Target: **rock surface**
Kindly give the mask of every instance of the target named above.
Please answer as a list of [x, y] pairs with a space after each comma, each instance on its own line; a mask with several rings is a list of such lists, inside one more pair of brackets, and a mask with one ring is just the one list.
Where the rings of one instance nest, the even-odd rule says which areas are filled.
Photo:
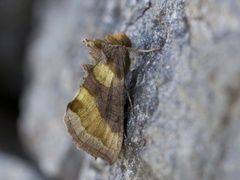
[[[240, 67], [240, 25], [239, 21], [240, 13], [240, 3], [236, 0], [225, 1], [221, 0], [205, 1], [196, 0], [148, 1], [88, 0], [83, 3], [77, 0], [51, 1], [42, 2], [36, 6], [36, 20], [39, 20], [38, 28], [29, 47], [26, 68], [28, 84], [22, 100], [22, 110], [21, 121], [19, 125], [23, 143], [44, 174], [50, 177], [56, 177], [64, 179], [187, 179], [237, 179], [240, 175]], [[76, 149], [67, 134], [62, 119], [66, 104], [70, 101], [82, 81], [84, 74], [81, 65], [87, 62], [87, 48], [79, 41], [84, 38], [94, 38], [102, 36], [108, 33], [117, 33], [124, 32], [130, 37], [135, 48], [140, 49], [149, 49], [155, 47], [161, 47], [161, 51], [139, 55], [133, 62], [126, 81], [134, 106], [135, 117], [131, 112], [130, 107], [126, 103], [125, 124], [126, 138], [118, 161], [110, 167], [100, 160], [95, 161], [92, 157]]]

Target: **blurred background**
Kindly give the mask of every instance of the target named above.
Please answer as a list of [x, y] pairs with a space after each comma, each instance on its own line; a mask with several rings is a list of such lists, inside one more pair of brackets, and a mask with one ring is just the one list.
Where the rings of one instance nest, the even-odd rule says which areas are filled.
[[28, 40], [30, 36], [32, 28], [32, 14], [33, 0], [22, 0], [18, 1], [10, 0], [2, 0], [0, 3], [0, 88], [0, 119], [1, 117], [0, 126], [0, 145], [1, 151], [19, 156], [26, 159], [26, 156], [19, 141], [19, 138], [17, 134], [17, 121], [19, 113], [19, 106], [20, 96], [22, 91], [23, 85], [23, 67], [26, 49]]
[[33, 26], [32, 22], [33, 0], [22, 0], [18, 1], [10, 0], [1, 0], [0, 3], [0, 88], [0, 160], [0, 179], [5, 178], [22, 178], [29, 179], [35, 177], [34, 171], [30, 170], [34, 165], [24, 149], [19, 137], [18, 122], [20, 111], [20, 101], [24, 85], [28, 82], [24, 81], [23, 75], [26, 52], [28, 46], [28, 42], [31, 35]]

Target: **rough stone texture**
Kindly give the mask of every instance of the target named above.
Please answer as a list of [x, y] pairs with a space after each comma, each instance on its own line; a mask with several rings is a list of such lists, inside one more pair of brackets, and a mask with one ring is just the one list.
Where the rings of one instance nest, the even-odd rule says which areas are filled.
[[[28, 51], [28, 62], [27, 67], [29, 82], [23, 97], [20, 130], [24, 144], [43, 172], [50, 177], [59, 177], [63, 179], [179, 179], [185, 180], [200, 179], [237, 179], [240, 175], [240, 68], [240, 25], [239, 21], [240, 13], [240, 2], [236, 0], [225, 1], [221, 0], [205, 1], [193, 0], [148, 1], [88, 0], [83, 3], [77, 0], [67, 1], [50, 1], [37, 7], [40, 23]], [[126, 104], [125, 122], [126, 136], [122, 152], [117, 163], [110, 167], [100, 160], [96, 161], [91, 157], [77, 150], [67, 135], [62, 119], [66, 104], [78, 89], [83, 73], [81, 65], [87, 62], [87, 49], [79, 40], [85, 37], [91, 38], [101, 36], [107, 33], [113, 33], [125, 31], [137, 49], [148, 49], [154, 47], [162, 47], [161, 51], [140, 55], [134, 60], [126, 81], [133, 101], [135, 116], [131, 112], [129, 104]]]

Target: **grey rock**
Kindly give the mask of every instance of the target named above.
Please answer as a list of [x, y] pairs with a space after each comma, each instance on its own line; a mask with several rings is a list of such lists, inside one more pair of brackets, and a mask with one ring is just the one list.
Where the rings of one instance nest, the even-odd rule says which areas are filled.
[[[19, 125], [24, 144], [44, 173], [51, 177], [78, 179], [177, 179], [185, 180], [200, 179], [237, 179], [240, 175], [240, 83], [240, 25], [239, 21], [240, 13], [239, 1], [234, 0], [224, 1], [183, 1], [179, 0], [173, 1], [139, 1], [100, 1], [89, 0], [83, 3], [76, 0], [47, 3], [38, 10], [41, 22], [29, 47], [28, 54], [27, 68], [29, 79], [29, 83], [23, 96], [21, 121]], [[95, 160], [81, 151], [77, 151], [67, 134], [62, 119], [66, 104], [71, 100], [82, 81], [84, 74], [81, 65], [87, 62], [87, 48], [79, 42], [83, 37], [92, 38], [100, 37], [107, 33], [123, 32], [128, 35], [136, 49], [148, 49], [161, 46], [161, 51], [138, 55], [133, 60], [131, 68], [126, 80], [134, 107], [135, 116], [131, 113], [129, 102], [126, 100], [125, 125], [126, 137], [124, 141], [123, 150], [117, 162], [113, 166], [109, 166], [100, 160]]]
[[43, 179], [40, 175], [33, 167], [31, 164], [26, 162], [15, 156], [2, 152], [0, 152], [0, 179], [5, 180], [34, 180], [43, 180]]

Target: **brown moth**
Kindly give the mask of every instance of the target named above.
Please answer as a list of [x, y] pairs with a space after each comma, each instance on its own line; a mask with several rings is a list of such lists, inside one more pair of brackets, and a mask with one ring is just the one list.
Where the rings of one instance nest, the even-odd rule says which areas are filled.
[[[84, 68], [88, 73], [78, 93], [72, 101], [68, 105], [64, 117], [64, 121], [66, 125], [68, 132], [79, 149], [82, 149], [96, 158], [100, 158], [111, 164], [116, 161], [122, 148], [123, 136], [124, 104], [124, 79], [129, 70], [130, 66], [129, 50], [133, 50], [131, 47], [131, 40], [124, 34], [118, 34], [114, 35], [107, 35], [106, 37], [93, 40], [84, 39], [83, 41], [90, 49], [90, 59], [93, 61], [94, 65], [88, 64], [84, 65]], [[151, 50], [140, 50], [140, 52], [149, 52], [157, 49]]]

